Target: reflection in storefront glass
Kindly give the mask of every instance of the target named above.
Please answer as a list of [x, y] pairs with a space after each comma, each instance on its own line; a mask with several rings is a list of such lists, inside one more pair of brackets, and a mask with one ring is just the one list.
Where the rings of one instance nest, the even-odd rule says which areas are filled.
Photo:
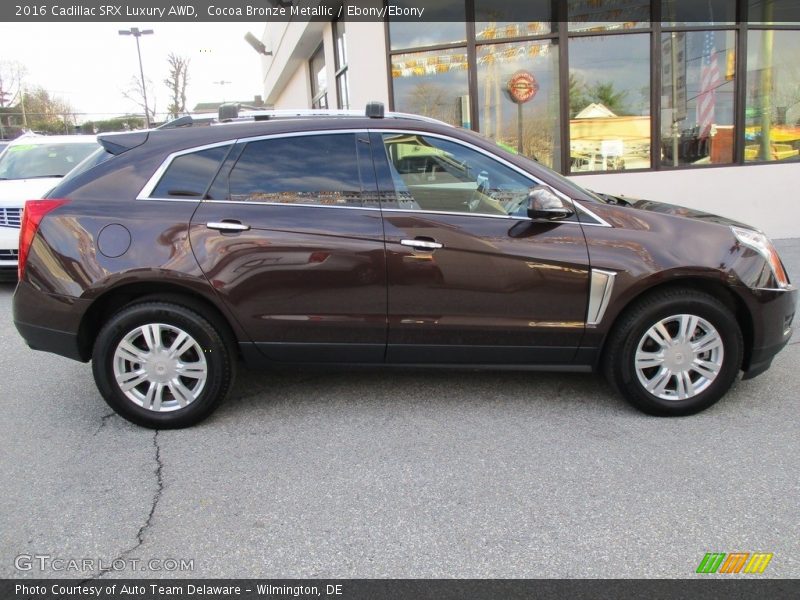
[[[466, 42], [466, 6], [464, 0], [429, 0], [424, 3], [425, 14], [425, 20], [424, 24], [415, 21], [389, 20], [389, 32], [392, 50], [422, 47], [461, 42]], [[419, 1], [399, 0], [393, 0], [392, 5], [402, 8], [423, 6]]]
[[570, 168], [572, 172], [650, 168], [650, 58], [648, 33], [635, 35], [599, 36], [572, 38], [569, 43], [570, 72], [569, 77], [570, 132]]
[[[559, 127], [558, 56], [557, 46], [549, 41], [484, 45], [478, 47], [478, 91], [480, 131], [508, 149], [517, 152], [520, 148], [520, 139], [522, 153], [556, 169], [560, 168], [557, 150], [560, 146]], [[532, 97], [521, 103], [514, 102], [508, 88], [515, 80], [523, 92], [526, 85], [532, 88], [526, 93]]]
[[800, 69], [796, 58], [800, 50], [800, 31], [784, 31], [763, 30], [748, 32], [746, 124], [744, 157], [746, 161], [768, 161], [797, 159], [800, 152]]
[[800, 24], [800, 2], [797, 0], [749, 0], [748, 11], [748, 22], [753, 23], [760, 23], [788, 25], [796, 25]]
[[650, 26], [650, 0], [568, 0], [567, 6], [568, 14], [568, 31], [573, 32], [600, 31], [641, 28]]
[[513, 38], [547, 34], [551, 32], [552, 6], [550, 2], [537, 2], [514, 0], [474, 0], [476, 40], [480, 41], [509, 39]]
[[661, 20], [665, 26], [684, 25], [712, 25], [733, 24], [736, 19], [736, 0], [664, 0], [662, 4]]
[[661, 161], [664, 166], [695, 164], [720, 164], [733, 162], [734, 128], [735, 70], [735, 34], [731, 31], [664, 32], [661, 39], [662, 81], [661, 124]]
[[470, 128], [468, 82], [468, 62], [466, 48], [458, 48], [446, 50], [392, 55], [392, 73], [394, 93], [394, 104], [397, 111], [418, 114], [442, 120], [455, 125]]

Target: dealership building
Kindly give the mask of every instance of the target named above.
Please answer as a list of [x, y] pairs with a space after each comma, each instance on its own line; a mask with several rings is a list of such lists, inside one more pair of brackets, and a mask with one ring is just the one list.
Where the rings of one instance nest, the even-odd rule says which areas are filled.
[[[383, 101], [391, 110], [422, 114], [476, 130], [506, 148], [532, 157], [593, 190], [676, 203], [728, 216], [760, 227], [773, 237], [800, 237], [800, 161], [800, 19], [797, 0], [573, 0], [522, 3], [514, 0], [442, 0], [426, 2], [424, 19], [362, 21], [345, 17], [335, 21], [268, 21], [261, 38], [271, 55], [263, 58], [264, 103], [277, 109], [300, 108], [362, 109], [368, 101]], [[531, 5], [523, 15], [519, 5]]]

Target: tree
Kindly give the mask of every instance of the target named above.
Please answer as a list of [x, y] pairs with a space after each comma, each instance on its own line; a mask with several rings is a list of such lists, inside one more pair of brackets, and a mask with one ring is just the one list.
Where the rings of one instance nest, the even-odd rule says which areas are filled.
[[144, 120], [141, 116], [133, 115], [127, 115], [105, 120], [95, 121], [87, 121], [82, 124], [81, 128], [83, 132], [88, 134], [97, 133], [125, 131], [140, 129], [144, 128], [145, 124]]
[[569, 73], [569, 96], [570, 118], [572, 118], [589, 104], [591, 103], [591, 99], [586, 95], [586, 84], [580, 77], [573, 73]]
[[604, 104], [610, 110], [618, 115], [626, 114], [627, 110], [627, 101], [626, 103], [627, 90], [615, 91], [613, 82], [597, 82], [589, 88], [588, 92], [593, 102]]
[[[156, 106], [157, 100], [152, 90], [152, 80], [146, 80], [146, 88], [143, 87], [143, 83], [137, 76], [132, 76], [130, 83], [130, 87], [126, 90], [122, 90], [122, 96], [135, 104], [141, 109], [143, 114], [146, 109], [151, 123], [155, 123]], [[147, 104], [145, 104], [145, 88], [147, 93]]]
[[167, 60], [169, 65], [169, 75], [163, 82], [169, 90], [170, 103], [166, 109], [170, 117], [176, 118], [182, 114], [186, 113], [186, 89], [189, 78], [188, 75], [189, 59], [170, 52]]
[[25, 68], [17, 62], [4, 60], [0, 62], [0, 139], [5, 137], [8, 132], [4, 130], [10, 126], [16, 111], [13, 107], [19, 102], [21, 96], [22, 84], [22, 78], [25, 73]]
[[627, 97], [628, 93], [626, 90], [616, 91], [613, 82], [596, 82], [591, 85], [586, 84], [581, 78], [573, 73], [569, 74], [569, 92], [570, 118], [574, 118], [576, 114], [592, 103], [600, 103], [616, 114], [621, 115], [630, 114], [627, 104]]
[[428, 82], [420, 82], [407, 92], [405, 99], [405, 109], [413, 113], [427, 116], [452, 123], [456, 123], [456, 99], [452, 91], [444, 86]]
[[10, 61], [4, 60], [0, 62], [0, 108], [5, 108], [13, 105], [18, 102], [21, 89], [21, 82], [25, 72], [25, 68], [16, 61]]
[[25, 90], [21, 98], [24, 102], [29, 129], [47, 133], [70, 133], [75, 124], [74, 109], [69, 102], [49, 92], [41, 86], [37, 86]]

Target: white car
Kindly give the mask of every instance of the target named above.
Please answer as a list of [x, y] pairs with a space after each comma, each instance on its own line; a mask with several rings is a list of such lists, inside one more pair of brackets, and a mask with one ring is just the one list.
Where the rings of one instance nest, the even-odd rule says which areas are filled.
[[25, 135], [11, 142], [0, 154], [0, 277], [8, 278], [16, 276], [18, 257], [18, 240], [23, 207], [26, 200], [40, 198], [56, 185], [58, 181], [99, 147], [94, 135], [54, 136]]

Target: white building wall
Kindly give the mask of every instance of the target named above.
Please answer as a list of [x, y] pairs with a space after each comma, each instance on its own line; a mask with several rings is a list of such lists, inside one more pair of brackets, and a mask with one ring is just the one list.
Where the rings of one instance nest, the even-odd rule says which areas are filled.
[[775, 238], [800, 237], [800, 163], [738, 166], [706, 169], [611, 174], [583, 175], [571, 177], [578, 185], [601, 192], [672, 203], [728, 217], [761, 229], [769, 236]]
[[310, 106], [311, 90], [310, 70], [307, 62], [298, 64], [297, 68], [285, 86], [281, 94], [270, 100], [275, 109], [287, 109], [306, 108]]
[[387, 56], [385, 33], [383, 27], [375, 27], [375, 23], [361, 22], [354, 22], [346, 24], [346, 30], [348, 49], [348, 63], [351, 104], [351, 108], [358, 109], [365, 107], [368, 102], [375, 101], [383, 102], [388, 111], [389, 102]]

